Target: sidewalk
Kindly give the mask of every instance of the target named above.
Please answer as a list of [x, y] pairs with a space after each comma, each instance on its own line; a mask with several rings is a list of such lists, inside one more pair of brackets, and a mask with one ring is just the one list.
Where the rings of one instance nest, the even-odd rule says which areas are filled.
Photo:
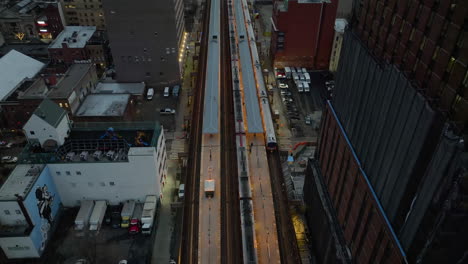
[[171, 204], [176, 198], [174, 194], [176, 193], [176, 181], [175, 183], [176, 175], [176, 170], [177, 162], [169, 159], [168, 164], [168, 171], [165, 185], [163, 191], [163, 198], [161, 202], [161, 206], [159, 212], [159, 218], [157, 222], [156, 231], [156, 236], [155, 241], [153, 247], [152, 254], [151, 263], [155, 264], [160, 263], [169, 263], [171, 258], [170, 253], [171, 239], [174, 226], [174, 222], [175, 216], [171, 212]]
[[[158, 216], [156, 230], [156, 234], [153, 246], [151, 261], [152, 264], [168, 263], [175, 256], [171, 256], [172, 247], [177, 244], [173, 237], [178, 233], [174, 231], [176, 225], [176, 214], [171, 211], [171, 204], [178, 201], [177, 193], [179, 182], [177, 178], [177, 174], [179, 166], [179, 153], [183, 153], [187, 151], [186, 136], [185, 128], [190, 118], [190, 111], [189, 98], [193, 90], [191, 73], [197, 70], [192, 59], [195, 51], [193, 41], [195, 34], [189, 34], [187, 44], [189, 47], [186, 59], [184, 73], [184, 77], [182, 81], [180, 96], [177, 109], [177, 113], [175, 119], [175, 132], [166, 132], [166, 145], [168, 170], [167, 172], [166, 183], [163, 189], [163, 195]], [[198, 28], [193, 28], [195, 33]]]

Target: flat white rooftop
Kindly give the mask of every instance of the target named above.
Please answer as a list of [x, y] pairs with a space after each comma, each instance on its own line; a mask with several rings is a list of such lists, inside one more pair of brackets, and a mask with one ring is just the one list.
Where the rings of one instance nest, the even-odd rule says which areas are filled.
[[89, 39], [92, 37], [96, 30], [96, 26], [66, 26], [56, 39], [48, 47], [53, 49], [62, 48], [62, 43], [66, 43], [69, 48], [84, 48]]
[[38, 164], [21, 164], [16, 166], [0, 189], [0, 200], [17, 200], [15, 194], [21, 195], [22, 197], [26, 197], [44, 168], [46, 165]]
[[79, 116], [94, 116], [92, 117], [101, 116], [122, 116], [124, 113], [128, 103], [130, 96], [129, 94], [89, 94], [86, 98], [80, 107], [76, 115]]
[[10, 95], [25, 78], [32, 78], [40, 72], [45, 65], [45, 64], [21, 53], [14, 50], [12, 50], [9, 52], [0, 59], [0, 100], [3, 100]]
[[144, 93], [145, 85], [143, 82], [137, 83], [105, 83], [99, 82], [96, 87], [95, 89], [95, 93], [104, 94], [134, 94], [141, 95]]

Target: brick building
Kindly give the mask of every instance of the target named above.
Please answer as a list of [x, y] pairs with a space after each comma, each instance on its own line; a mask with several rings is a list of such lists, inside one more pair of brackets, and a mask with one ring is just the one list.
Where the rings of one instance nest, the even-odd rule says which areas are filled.
[[67, 27], [68, 26], [95, 26], [99, 30], [105, 30], [106, 26], [102, 4], [102, 0], [61, 0], [60, 2], [63, 12]]
[[67, 26], [53, 42], [48, 47], [51, 60], [58, 63], [64, 63], [69, 65], [77, 61], [89, 60], [93, 63], [102, 68], [109, 64], [109, 59], [108, 42], [106, 39], [105, 33], [101, 31], [96, 31], [95, 26]]
[[[462, 263], [468, 241], [468, 231], [465, 226], [468, 219], [467, 195], [468, 171], [467, 121], [468, 111], [466, 107], [467, 72], [466, 67], [466, 30], [461, 23], [467, 16], [468, 2], [447, 0], [399, 1], [364, 0], [355, 2], [354, 15], [349, 29], [344, 33], [343, 44], [332, 99], [327, 104], [322, 123], [316, 170], [323, 184], [324, 194], [330, 202], [329, 208], [335, 216], [333, 221], [327, 225], [311, 227], [313, 233], [314, 229], [334, 227], [343, 235], [343, 248], [349, 249], [351, 261], [355, 263]], [[337, 247], [318, 252], [320, 259], [327, 259], [328, 255], [340, 251]], [[317, 192], [320, 188], [309, 182], [305, 188]], [[312, 204], [312, 195], [307, 203]]]
[[328, 69], [334, 34], [334, 25], [336, 16], [338, 0], [292, 0], [290, 1], [275, 1], [272, 18], [272, 27], [271, 50], [270, 54], [272, 54], [274, 63], [274, 67], [297, 66], [310, 68], [316, 70], [323, 70]]

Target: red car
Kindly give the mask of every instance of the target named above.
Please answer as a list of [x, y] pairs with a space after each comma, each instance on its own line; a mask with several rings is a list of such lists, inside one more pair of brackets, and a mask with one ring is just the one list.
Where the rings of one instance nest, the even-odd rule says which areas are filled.
[[137, 234], [141, 232], [141, 224], [139, 219], [132, 219], [130, 223], [129, 230], [129, 234], [132, 235]]

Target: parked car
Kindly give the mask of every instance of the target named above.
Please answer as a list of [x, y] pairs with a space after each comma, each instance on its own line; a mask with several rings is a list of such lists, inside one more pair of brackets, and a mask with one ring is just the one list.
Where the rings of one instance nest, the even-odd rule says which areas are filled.
[[278, 87], [281, 89], [288, 89], [289, 88], [287, 84], [283, 83], [279, 83]]
[[129, 234], [133, 235], [136, 234], [140, 233], [141, 229], [141, 224], [139, 219], [132, 219], [130, 223], [129, 232]]
[[185, 198], [184, 197], [185, 191], [185, 184], [180, 184], [178, 193], [178, 197], [181, 199]]
[[3, 156], [1, 160], [2, 162], [3, 163], [16, 163], [17, 161], [17, 157], [9, 156], [4, 156], [4, 158]]
[[163, 115], [174, 114], [176, 113], [175, 109], [168, 108], [164, 108], [160, 110], [160, 114]]

